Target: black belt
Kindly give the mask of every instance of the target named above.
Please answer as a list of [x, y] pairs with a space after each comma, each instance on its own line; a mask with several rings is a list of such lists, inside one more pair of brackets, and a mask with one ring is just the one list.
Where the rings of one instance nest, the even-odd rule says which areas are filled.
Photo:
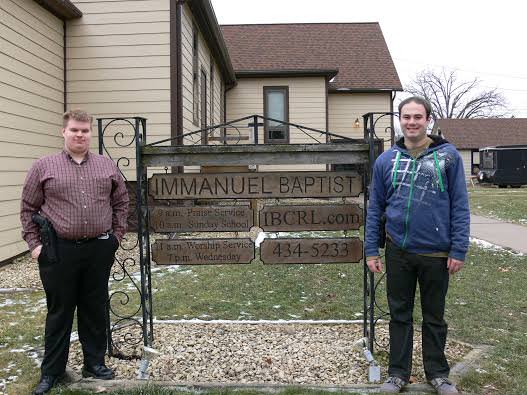
[[111, 232], [107, 231], [95, 237], [89, 238], [71, 239], [67, 239], [58, 237], [58, 241], [65, 243], [73, 244], [77, 244], [78, 245], [87, 243], [95, 240], [102, 239], [107, 239], [111, 233]]

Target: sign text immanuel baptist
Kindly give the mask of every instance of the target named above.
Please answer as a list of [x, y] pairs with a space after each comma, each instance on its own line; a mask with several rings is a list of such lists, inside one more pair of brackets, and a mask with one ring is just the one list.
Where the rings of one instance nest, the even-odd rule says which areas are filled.
[[149, 181], [149, 193], [155, 199], [188, 199], [203, 198], [207, 199], [222, 198], [280, 198], [303, 197], [339, 197], [358, 196], [362, 191], [362, 179], [356, 172], [295, 172], [281, 173], [263, 172], [261, 173], [231, 173], [209, 174], [154, 174]]

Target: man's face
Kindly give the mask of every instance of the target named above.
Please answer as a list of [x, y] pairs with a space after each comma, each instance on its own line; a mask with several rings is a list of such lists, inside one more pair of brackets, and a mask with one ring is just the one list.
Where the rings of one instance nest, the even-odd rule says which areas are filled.
[[67, 151], [73, 154], [86, 154], [89, 149], [91, 137], [91, 124], [88, 122], [83, 122], [70, 119], [65, 127], [62, 132], [64, 139], [65, 143], [65, 147]]
[[400, 115], [400, 123], [405, 139], [420, 141], [426, 135], [426, 131], [431, 118], [427, 118], [425, 107], [421, 104], [410, 102], [402, 107]]

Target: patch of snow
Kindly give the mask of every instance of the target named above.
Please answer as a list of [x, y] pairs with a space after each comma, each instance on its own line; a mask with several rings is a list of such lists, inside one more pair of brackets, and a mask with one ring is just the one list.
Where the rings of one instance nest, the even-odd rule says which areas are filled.
[[512, 250], [503, 247], [478, 238], [470, 237], [470, 242], [476, 244], [478, 247], [502, 252], [506, 252], [516, 256], [524, 256], [525, 254]]
[[27, 302], [23, 301], [15, 301], [11, 299], [7, 298], [9, 299], [5, 299], [5, 301], [1, 303], [0, 304], [0, 308], [2, 307], [11, 306], [19, 304], [27, 304]]
[[260, 244], [264, 241], [267, 236], [268, 235], [264, 232], [260, 232], [254, 242], [256, 248], [260, 247]]

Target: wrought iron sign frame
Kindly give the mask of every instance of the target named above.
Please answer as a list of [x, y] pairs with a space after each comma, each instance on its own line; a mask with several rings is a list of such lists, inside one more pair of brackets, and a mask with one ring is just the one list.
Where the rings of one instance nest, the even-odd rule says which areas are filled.
[[[142, 341], [145, 346], [152, 345], [154, 338], [151, 276], [151, 248], [149, 234], [150, 226], [148, 200], [149, 181], [147, 177], [147, 168], [153, 166], [164, 166], [166, 172], [170, 166], [174, 169], [198, 164], [203, 166], [214, 165], [339, 164], [354, 165], [361, 179], [364, 198], [362, 218], [365, 228], [366, 222], [369, 180], [375, 157], [375, 124], [381, 117], [394, 115], [392, 113], [369, 113], [364, 115], [364, 139], [355, 139], [324, 131], [254, 115], [149, 144], [146, 143], [147, 134], [146, 119], [141, 117], [125, 118], [98, 118], [99, 142], [99, 153], [111, 156], [105, 144], [105, 138], [112, 138], [117, 147], [131, 147], [135, 142], [136, 176], [135, 192], [137, 221], [137, 241], [133, 247], [120, 245], [126, 251], [139, 247], [139, 261], [140, 285], [128, 269], [138, 264], [132, 256], [122, 259], [116, 258], [112, 274], [114, 281], [130, 281], [140, 298], [140, 306], [131, 313], [123, 314], [112, 307], [112, 301], [117, 300], [122, 307], [132, 300], [128, 292], [119, 290], [110, 293], [108, 301], [108, 355], [123, 358], [135, 358], [139, 355], [125, 355], [115, 338], [115, 333], [131, 324], [141, 328], [141, 339], [126, 328], [123, 338], [126, 344], [138, 344]], [[298, 129], [316, 142], [312, 144], [258, 145], [258, 127], [266, 121], [279, 122]], [[372, 352], [375, 342], [375, 326], [378, 320], [375, 316], [375, 290], [380, 280], [375, 284], [374, 275], [368, 270], [363, 250], [362, 256], [364, 271], [363, 291], [364, 309], [364, 334], [368, 339], [368, 347]], [[115, 160], [125, 180], [130, 183], [122, 170], [130, 166], [130, 158], [120, 157]], [[120, 128], [132, 127], [132, 135], [119, 131], [110, 136], [107, 128], [111, 125], [116, 125]], [[242, 137], [241, 129], [248, 126], [253, 140], [248, 144], [240, 142], [252, 139]], [[201, 145], [200, 141], [205, 135], [209, 141], [219, 141], [224, 144]], [[168, 142], [175, 143], [182, 140], [186, 145], [159, 145]], [[236, 138], [229, 137], [226, 130], [235, 130]], [[338, 143], [329, 142], [333, 138], [340, 139]], [[218, 129], [221, 137], [215, 136]]]

